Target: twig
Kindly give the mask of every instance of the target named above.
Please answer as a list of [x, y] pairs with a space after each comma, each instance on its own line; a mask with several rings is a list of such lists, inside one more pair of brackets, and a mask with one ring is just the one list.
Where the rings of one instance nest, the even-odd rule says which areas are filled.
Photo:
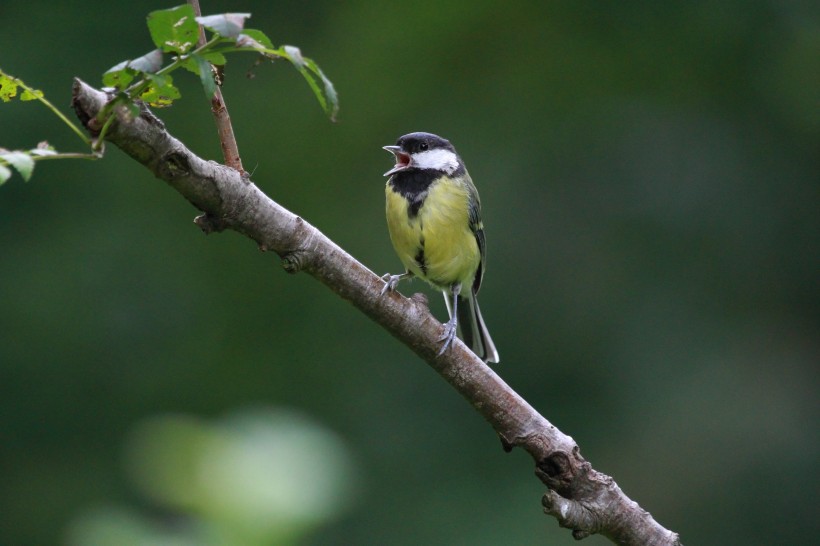
[[[214, 95], [210, 98], [212, 113], [216, 124], [224, 159], [226, 165], [235, 169], [240, 173], [245, 173], [242, 164], [226, 103], [221, 92], [221, 77], [222, 72], [212, 65], [212, 68], [219, 77]], [[193, 8], [196, 15], [201, 17], [201, 9], [199, 4], [199, 0], [188, 0], [188, 2]], [[205, 32], [201, 24], [199, 30], [198, 47], [202, 47], [206, 42]]]
[[[442, 325], [431, 315], [424, 301], [391, 293], [380, 297], [383, 281], [310, 224], [271, 200], [246, 177], [233, 170], [198, 157], [165, 130], [164, 124], [145, 107], [138, 118], [117, 115], [106, 138], [170, 185], [204, 214], [196, 222], [207, 233], [230, 228], [256, 241], [261, 249], [277, 252], [287, 272], [307, 272], [383, 327], [417, 353], [482, 414], [500, 436], [505, 451], [520, 446], [534, 458], [537, 475], [549, 489], [542, 502], [546, 513], [553, 515], [561, 526], [572, 529], [576, 539], [598, 533], [621, 545], [681, 546], [678, 535], [666, 529], [624, 494], [612, 478], [597, 471], [583, 458], [575, 441], [552, 425], [458, 340], [443, 356], [437, 356]], [[90, 120], [105, 105], [107, 95], [75, 79], [72, 104], [81, 120]]]

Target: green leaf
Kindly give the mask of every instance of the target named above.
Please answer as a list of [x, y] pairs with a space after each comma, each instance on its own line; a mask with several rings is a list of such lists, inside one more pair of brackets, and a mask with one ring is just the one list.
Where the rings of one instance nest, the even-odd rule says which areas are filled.
[[339, 107], [338, 96], [332, 83], [324, 74], [319, 67], [313, 60], [303, 57], [298, 47], [286, 45], [283, 48], [284, 54], [303, 76], [309, 84], [321, 106], [330, 119], [335, 122]]
[[226, 65], [227, 60], [223, 54], [218, 52], [211, 52], [211, 53], [191, 55], [182, 62], [181, 66], [186, 69], [195, 74], [200, 75], [199, 62], [195, 57], [203, 58], [209, 63], [218, 66]]
[[42, 91], [30, 88], [21, 80], [3, 72], [4, 71], [0, 70], [0, 99], [4, 102], [8, 102], [18, 95], [19, 88], [22, 88], [22, 92], [19, 97], [21, 101], [28, 101], [41, 99], [45, 96]]
[[216, 84], [213, 72], [211, 68], [211, 64], [203, 57], [199, 55], [193, 55], [192, 58], [196, 61], [198, 68], [198, 72], [207, 98], [211, 100], [216, 90]]
[[214, 65], [221, 66], [225, 65], [227, 62], [227, 60], [223, 54], [218, 52], [210, 52], [212, 53], [207, 53], [201, 56], [210, 63]]
[[267, 49], [271, 50], [275, 49], [272, 42], [262, 31], [254, 29], [244, 29], [237, 39], [237, 47], [251, 47], [255, 49]]
[[121, 90], [127, 88], [138, 74], [138, 71], [125, 66], [117, 71], [117, 67], [127, 63], [127, 61], [116, 66], [103, 74], [102, 81], [104, 86], [116, 88]]
[[102, 81], [105, 86], [112, 87], [119, 89], [125, 89], [142, 73], [153, 73], [158, 71], [162, 66], [162, 52], [158, 49], [156, 49], [142, 56], [132, 60], [127, 60], [117, 64], [104, 73]]
[[140, 106], [137, 104], [133, 102], [128, 102], [127, 107], [128, 112], [131, 118], [134, 119], [139, 117], [140, 113]]
[[174, 8], [152, 12], [148, 15], [147, 24], [154, 44], [163, 51], [184, 54], [193, 48], [196, 44], [199, 31], [193, 8], [188, 3]]
[[140, 99], [154, 107], [166, 107], [171, 105], [173, 101], [181, 97], [179, 90], [173, 85], [173, 81], [170, 75], [145, 74], [146, 78], [151, 81], [151, 86], [140, 95]]
[[4, 184], [12, 175], [12, 171], [6, 167], [0, 164], [0, 185]]
[[244, 27], [245, 21], [252, 15], [249, 13], [227, 13], [223, 14], [197, 17], [196, 21], [203, 26], [221, 36], [234, 39], [238, 36]]
[[18, 80], [0, 71], [0, 99], [4, 102], [9, 102], [17, 95], [18, 87]]
[[28, 153], [19, 151], [0, 152], [0, 159], [4, 160], [10, 164], [18, 171], [25, 181], [28, 181], [31, 177], [32, 172], [34, 168], [34, 161]]
[[311, 72], [320, 79], [324, 95], [327, 100], [324, 108], [331, 121], [335, 122], [339, 107], [338, 95], [333, 84], [325, 75], [316, 63], [311, 59], [305, 59], [306, 65]]
[[44, 97], [44, 93], [40, 90], [32, 89], [25, 89], [21, 95], [19, 100], [24, 101], [37, 100]]

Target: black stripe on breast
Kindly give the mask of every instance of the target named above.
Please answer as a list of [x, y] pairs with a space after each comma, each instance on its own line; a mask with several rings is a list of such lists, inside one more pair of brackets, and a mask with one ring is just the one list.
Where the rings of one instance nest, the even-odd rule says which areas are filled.
[[412, 219], [418, 216], [419, 211], [424, 202], [424, 200], [426, 197], [426, 193], [419, 195], [414, 199], [408, 203], [408, 217]]
[[419, 249], [414, 259], [416, 263], [424, 275], [428, 274], [427, 273], [427, 267], [423, 248], [419, 248]]

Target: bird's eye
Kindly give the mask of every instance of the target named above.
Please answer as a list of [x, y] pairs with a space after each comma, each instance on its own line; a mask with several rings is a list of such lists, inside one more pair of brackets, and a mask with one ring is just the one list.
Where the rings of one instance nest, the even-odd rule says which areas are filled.
[[428, 150], [428, 145], [426, 142], [422, 142], [419, 146], [420, 151], [424, 151]]

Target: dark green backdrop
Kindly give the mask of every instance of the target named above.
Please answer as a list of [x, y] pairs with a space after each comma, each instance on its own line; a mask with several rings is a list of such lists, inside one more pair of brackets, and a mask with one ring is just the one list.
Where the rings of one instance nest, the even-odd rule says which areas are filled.
[[[380, 147], [415, 129], [439, 133], [457, 145], [482, 193], [489, 263], [481, 295], [482, 309], [502, 356], [498, 372], [545, 416], [579, 443], [585, 456], [688, 544], [806, 544], [818, 538], [818, 235], [820, 191], [820, 11], [812, 2], [748, 1], [707, 2], [204, 2], [204, 12], [247, 11], [276, 44], [296, 44], [323, 67], [341, 95], [339, 123], [328, 123], [299, 75], [285, 63], [258, 67], [250, 81], [251, 56], [230, 59], [225, 90], [245, 166], [271, 198], [306, 218], [375, 272], [399, 271], [383, 218], [383, 177], [391, 160]], [[576, 544], [568, 532], [540, 513], [541, 487], [524, 453], [504, 454], [493, 432], [475, 412], [407, 349], [306, 275], [286, 276], [275, 259], [233, 232], [204, 237], [191, 221], [197, 211], [113, 146], [102, 161], [40, 163], [28, 185], [16, 177], [0, 189], [0, 544], [29, 545], [87, 542], [80, 529], [118, 522], [101, 507], [166, 531], [188, 520], [139, 491], [125, 461], [144, 453], [129, 447], [145, 424], [179, 414], [233, 430], [224, 417], [259, 407], [300, 414], [339, 446], [315, 457], [317, 467], [347, 459], [350, 470], [335, 513], [293, 535], [300, 544]], [[150, 50], [144, 16], [167, 5], [144, 1], [6, 2], [0, 8], [0, 67], [40, 88], [66, 112], [73, 75], [95, 84], [107, 67]], [[184, 101], [158, 113], [171, 131], [201, 156], [221, 160], [212, 120], [195, 76], [178, 75]], [[45, 138], [64, 151], [80, 143], [37, 104], [0, 104], [0, 147], [26, 148]], [[440, 297], [429, 292], [435, 313], [446, 316]]]

